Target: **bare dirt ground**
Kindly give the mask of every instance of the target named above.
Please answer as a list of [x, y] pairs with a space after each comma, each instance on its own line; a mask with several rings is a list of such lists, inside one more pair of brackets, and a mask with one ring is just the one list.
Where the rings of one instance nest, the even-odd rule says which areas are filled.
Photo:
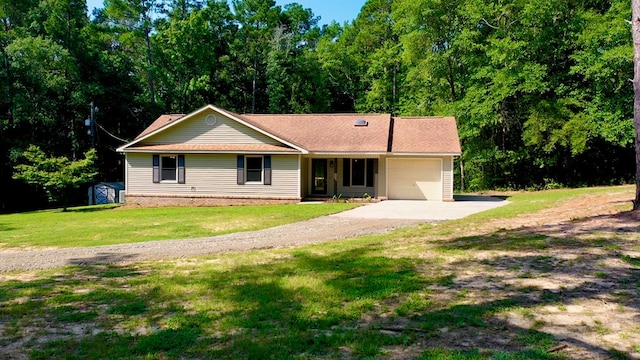
[[[461, 249], [463, 254], [449, 256], [444, 269], [455, 275], [454, 284], [449, 286], [432, 286], [431, 290], [442, 303], [462, 300], [463, 304], [482, 307], [489, 316], [488, 327], [459, 330], [440, 329], [440, 336], [425, 340], [411, 347], [399, 349], [391, 358], [402, 359], [419, 355], [425, 348], [440, 347], [459, 349], [492, 349], [521, 350], [523, 329], [532, 337], [553, 335], [551, 352], [572, 359], [640, 359], [640, 214], [630, 212], [633, 193], [619, 191], [606, 194], [581, 196], [564, 202], [558, 206], [516, 218], [495, 220], [462, 228], [447, 237], [437, 235], [428, 240], [433, 241], [435, 253], [425, 251], [424, 258], [436, 257], [438, 249]], [[411, 327], [413, 322], [408, 318], [402, 328]]]

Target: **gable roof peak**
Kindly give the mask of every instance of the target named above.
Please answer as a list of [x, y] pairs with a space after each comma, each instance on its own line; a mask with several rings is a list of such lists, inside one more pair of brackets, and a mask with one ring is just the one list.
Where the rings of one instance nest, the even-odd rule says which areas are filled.
[[157, 119], [131, 142], [122, 146], [116, 150], [119, 152], [125, 152], [125, 150], [166, 129], [174, 126], [182, 122], [192, 118], [206, 111], [212, 111], [250, 128], [285, 145], [290, 147], [303, 153], [307, 153], [307, 150], [297, 145], [292, 143], [285, 138], [282, 138], [275, 134], [271, 133], [265, 129], [256, 126], [248, 121], [244, 117], [229, 111], [228, 111], [209, 104], [186, 115], [182, 114], [168, 114], [162, 115]]

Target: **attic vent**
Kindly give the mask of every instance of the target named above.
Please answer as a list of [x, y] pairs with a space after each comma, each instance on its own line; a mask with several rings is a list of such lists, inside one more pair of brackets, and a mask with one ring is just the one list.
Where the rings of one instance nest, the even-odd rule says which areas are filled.
[[216, 116], [212, 114], [208, 115], [207, 115], [205, 119], [206, 124], [211, 126], [216, 125], [217, 121], [218, 120]]
[[368, 126], [368, 122], [366, 120], [362, 119], [357, 119], [356, 121], [355, 119], [354, 126], [357, 127], [364, 127]]

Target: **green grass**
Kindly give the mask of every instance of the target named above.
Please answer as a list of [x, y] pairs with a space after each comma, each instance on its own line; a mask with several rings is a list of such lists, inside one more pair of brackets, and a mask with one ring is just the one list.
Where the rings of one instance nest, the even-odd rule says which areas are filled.
[[[552, 206], [566, 200], [580, 196], [589, 195], [605, 194], [613, 192], [629, 191], [634, 187], [628, 186], [620, 186], [616, 187], [599, 187], [568, 189], [542, 191], [536, 192], [519, 192], [511, 193], [505, 196], [511, 204], [472, 215], [456, 222], [463, 222], [467, 221], [476, 222], [482, 222], [490, 219], [499, 218], [507, 219], [535, 212]], [[629, 210], [631, 204], [629, 201]]]
[[640, 258], [635, 258], [627, 255], [623, 255], [625, 256], [622, 256], [622, 260], [634, 266], [639, 267], [640, 267]]
[[[633, 187], [629, 186], [620, 186], [616, 187], [603, 187], [568, 189], [533, 192], [518, 192], [508, 195], [507, 199], [511, 204], [471, 215], [465, 218], [449, 222], [435, 229], [426, 229], [433, 234], [440, 235], [450, 235], [461, 229], [474, 228], [494, 219], [508, 219], [527, 215], [560, 204], [565, 201], [582, 196], [597, 195], [632, 191]], [[552, 238], [543, 233], [536, 233], [535, 231], [525, 232], [504, 229], [491, 233], [458, 238], [454, 241], [442, 245], [439, 249], [448, 254], [452, 254], [460, 250], [543, 250], [556, 246], [560, 243], [567, 247], [584, 245], [583, 243], [571, 238], [558, 239]], [[602, 247], [612, 248], [611, 239], [596, 239], [594, 245]], [[631, 210], [631, 202], [624, 209]], [[422, 232], [417, 235], [424, 235]]]
[[[519, 243], [505, 233], [478, 234], [475, 238], [490, 255], [495, 249], [503, 253], [476, 259], [472, 257], [479, 248], [474, 246], [464, 247], [466, 238], [424, 240], [427, 236], [454, 231], [461, 223], [456, 221], [432, 226], [426, 225], [398, 230], [391, 234], [370, 236], [290, 249], [271, 250], [125, 265], [73, 266], [38, 272], [18, 272], [5, 275], [0, 285], [0, 347], [13, 343], [31, 359], [347, 359], [383, 359], [406, 354], [419, 359], [563, 359], [563, 352], [548, 353], [559, 341], [545, 329], [537, 314], [545, 306], [561, 309], [581, 301], [581, 287], [568, 287], [556, 293], [520, 282], [530, 278], [517, 278], [527, 268], [532, 277], [566, 270], [568, 275], [575, 270], [554, 256], [564, 248], [578, 243], [586, 249], [602, 249], [593, 242], [563, 242], [537, 238]], [[599, 287], [597, 295], [626, 302], [631, 309], [639, 293], [637, 272], [628, 272], [629, 281]], [[539, 194], [551, 206], [564, 199], [585, 194], [583, 190], [567, 190], [550, 196], [545, 192]], [[487, 278], [485, 271], [498, 268], [491, 289], [467, 287], [465, 281]], [[525, 201], [539, 210], [534, 193], [510, 199], [515, 212], [526, 213]], [[516, 313], [531, 322], [531, 326], [517, 325], [503, 318], [507, 313]], [[475, 221], [513, 216], [510, 211], [500, 210], [497, 216], [477, 215]], [[549, 253], [532, 253], [543, 240]], [[585, 284], [587, 296], [592, 297], [595, 284]], [[505, 272], [516, 283], [501, 283]], [[632, 269], [636, 259], [625, 259]], [[640, 329], [625, 329], [631, 334]]]
[[353, 204], [326, 203], [318, 204], [259, 206], [176, 208], [120, 208], [112, 206], [101, 206], [74, 208], [68, 211], [52, 210], [4, 215], [0, 215], [0, 248], [21, 247], [73, 247], [107, 245], [139, 242], [151, 240], [178, 239], [211, 236], [242, 231], [256, 230], [343, 211], [358, 206]]
[[[17, 328], [26, 328], [35, 321], [64, 329], [76, 324], [101, 331], [84, 335], [69, 336], [66, 340], [52, 339], [32, 344], [30, 358], [147, 359], [214, 358], [218, 359], [327, 358], [379, 358], [384, 348], [410, 345], [420, 338], [410, 331], [396, 335], [385, 334], [377, 329], [386, 322], [378, 320], [368, 324], [362, 322], [363, 318], [381, 306], [397, 309], [396, 313], [409, 318], [413, 326], [434, 337], [440, 329], [487, 329], [487, 319], [515, 305], [511, 299], [475, 305], [450, 303], [445, 304], [425, 298], [424, 289], [432, 285], [449, 284], [449, 276], [423, 276], [416, 269], [423, 261], [410, 258], [394, 259], [383, 256], [379, 237], [374, 237], [337, 244], [307, 247], [298, 250], [258, 252], [206, 258], [199, 262], [152, 264], [133, 266], [71, 267], [39, 273], [42, 279], [33, 282], [7, 281], [0, 283], [1, 299], [0, 320], [15, 319]], [[534, 334], [522, 338], [522, 345], [532, 347], [524, 351], [504, 351], [488, 354], [475, 351], [465, 352], [444, 349], [428, 351], [422, 358], [487, 359], [497, 355], [504, 359], [550, 359], [549, 355], [539, 356], [538, 347], [549, 345], [548, 337]], [[113, 276], [114, 273], [127, 273], [124, 277]], [[25, 303], [14, 300], [29, 298]]]

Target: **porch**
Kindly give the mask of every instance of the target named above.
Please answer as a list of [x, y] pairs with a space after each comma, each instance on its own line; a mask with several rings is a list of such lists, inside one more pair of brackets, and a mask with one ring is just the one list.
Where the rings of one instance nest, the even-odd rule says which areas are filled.
[[366, 157], [302, 157], [301, 162], [301, 181], [302, 199], [325, 199], [339, 197], [344, 199], [355, 198], [367, 199], [369, 200], [384, 197], [384, 185], [380, 180], [380, 157]]

